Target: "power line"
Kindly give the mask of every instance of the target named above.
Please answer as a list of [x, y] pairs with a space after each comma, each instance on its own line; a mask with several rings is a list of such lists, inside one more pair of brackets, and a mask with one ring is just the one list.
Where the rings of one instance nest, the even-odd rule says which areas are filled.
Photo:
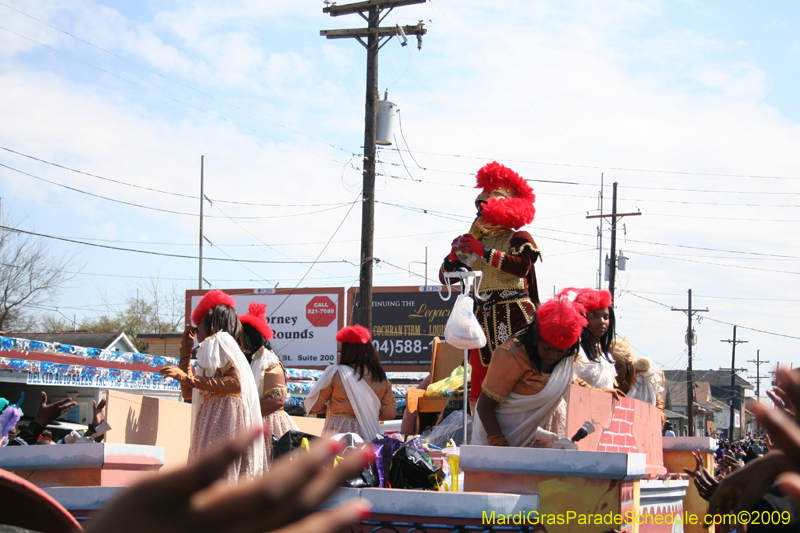
[[[183, 278], [155, 276], [146, 276], [114, 274], [90, 272], [80, 271], [82, 272], [63, 271], [68, 274], [96, 277], [107, 277], [131, 279], [137, 279], [175, 281], [196, 282], [197, 278]], [[255, 282], [262, 281], [262, 279], [223, 279], [215, 278], [215, 282], [238, 283]], [[352, 275], [329, 275], [325, 276], [320, 276], [306, 279], [323, 280], [350, 279]], [[276, 282], [282, 282], [286, 281], [293, 282], [302, 278], [272, 278]], [[83, 309], [80, 307], [63, 307], [71, 309]], [[88, 306], [85, 308], [92, 308], [97, 306]]]
[[[176, 84], [242, 112], [279, 127], [345, 153], [353, 154], [350, 151], [269, 119], [172, 78], [104, 48], [0, 1], [0, 4], [25, 16], [97, 49]], [[643, 172], [742, 178], [795, 180], [799, 178], [779, 176], [674, 171], [617, 167], [603, 167], [596, 165], [590, 165], [516, 160], [515, 162], [543, 165], [568, 166], [583, 168], [602, 169], [632, 172]], [[95, 66], [6, 28], [1, 28], [72, 59], [134, 84], [140, 87], [223, 120], [242, 126], [225, 118], [195, 107]], [[437, 5], [436, 7], [465, 40], [483, 59], [489, 66], [496, 70]], [[493, 158], [426, 152], [418, 152], [431, 155], [478, 159], [493, 159]], [[670, 190], [678, 190], [713, 193], [718, 191], [694, 189], [677, 189], [649, 187], [649, 189]], [[738, 191], [719, 191], [720, 192], [742, 194], [783, 194], [779, 193]], [[515, 95], [520, 98], [518, 91], [498, 72]], [[560, 135], [571, 144], [559, 131], [542, 116], [543, 120]], [[639, 186], [627, 186], [631, 188], [648, 188]], [[523, 98], [526, 107], [531, 105]], [[406, 142], [407, 151], [412, 154]], [[800, 194], [794, 191], [787, 194]], [[417, 163], [420, 169], [429, 170], [422, 167]], [[288, 143], [275, 139], [279, 142]]]
[[648, 216], [652, 216], [669, 217], [687, 219], [698, 219], [721, 220], [728, 220], [750, 222], [759, 222], [772, 223], [776, 222], [785, 223], [800, 223], [800, 219], [771, 219], [759, 218], [737, 217], [706, 216], [678, 214], [652, 213], [648, 212]]
[[[182, 212], [144, 205], [104, 196], [80, 189], [55, 182], [9, 166], [0, 162], [0, 166], [35, 179], [82, 194], [125, 205], [171, 214], [186, 216], [198, 217], [199, 213]], [[324, 209], [302, 213], [286, 214], [270, 216], [247, 216], [225, 217], [219, 217], [211, 215], [205, 215], [209, 218], [233, 218], [242, 220], [246, 219], [253, 220], [284, 218], [298, 216], [303, 216], [320, 213], [341, 208], [347, 205], [345, 202], [340, 204], [327, 204], [335, 206]]]
[[[534, 161], [521, 159], [510, 159], [506, 158], [506, 162], [513, 163], [566, 167], [583, 168], [596, 170], [611, 171], [637, 172], [659, 174], [668, 174], [692, 176], [722, 177], [726, 178], [755, 179], [796, 180], [800, 178], [794, 177], [767, 175], [740, 174], [720, 173], [709, 173], [689, 171], [679, 171], [622, 167], [613, 167], [572, 163]], [[446, 157], [488, 161], [496, 160], [496, 157], [492, 157], [457, 154], [450, 154], [434, 152], [416, 151], [419, 154]], [[581, 183], [581, 185], [592, 185], [587, 183]]]
[[[696, 202], [681, 200], [626, 198], [625, 201], [634, 202], [640, 202], [665, 203], [687, 205], [705, 205], [739, 207], [766, 207], [797, 208], [797, 204], [775, 204], [720, 202]], [[438, 182], [416, 178], [405, 178], [401, 176], [386, 174], [379, 174], [386, 177], [399, 180], [410, 181], [423, 184], [440, 185], [465, 188], [472, 188], [471, 185]], [[560, 180], [525, 179], [529, 182], [572, 185], [590, 185], [577, 182], [572, 182]], [[463, 175], [472, 175], [471, 173], [463, 172], [435, 170], [429, 168], [419, 167], [423, 171], [449, 173]], [[575, 197], [582, 198], [593, 198], [592, 196], [582, 195], [574, 195], [548, 192], [549, 196]], [[665, 190], [685, 191], [682, 189], [666, 189], [655, 187], [649, 187], [639, 186], [638, 189]], [[388, 161], [381, 161], [382, 164], [400, 167], [405, 165]], [[706, 190], [705, 192], [720, 194], [730, 192], [721, 190], [717, 191]], [[761, 193], [754, 191], [735, 191], [752, 195]], [[762, 194], [783, 195], [779, 192], [766, 192]], [[695, 217], [699, 218], [718, 218], [716, 217]], [[743, 220], [740, 216], [733, 220]], [[696, 218], [694, 217], [682, 216], [686, 218]], [[684, 190], [691, 191], [691, 189]]]
[[787, 338], [793, 339], [800, 340], [800, 337], [777, 333], [759, 329], [745, 326], [739, 325], [732, 323], [709, 317], [703, 317], [706, 319], [715, 322], [740, 328], [769, 335]]
[[[711, 321], [727, 325], [733, 326], [735, 325], [740, 328], [775, 336], [800, 340], [800, 337], [777, 333], [759, 329], [736, 324], [713, 318], [705, 315], [702, 319]], [[642, 296], [630, 291], [624, 291], [622, 292], [666, 308], [671, 308], [673, 307], [662, 303]]]
[[[655, 241], [647, 241], [632, 239], [627, 239], [628, 242], [647, 244], [654, 245], [689, 249], [707, 251], [727, 253], [744, 255], [748, 255], [789, 259], [800, 259], [800, 256], [794, 256], [778, 254], [751, 252], [739, 250], [733, 250], [704, 247], [679, 244], [657, 242]], [[578, 234], [581, 235], [589, 235], [587, 234]]]
[[377, 203], [424, 214], [428, 214], [434, 216], [445, 219], [459, 221], [459, 222], [471, 220], [472, 216], [467, 216], [456, 214], [442, 212], [424, 208], [414, 207], [398, 204], [380, 201], [376, 200], [375, 203]]
[[645, 186], [640, 186], [626, 185], [626, 188], [632, 189], [653, 190], [666, 191], [689, 192], [709, 193], [718, 194], [722, 193], [727, 194], [739, 194], [752, 195], [756, 194], [765, 195], [800, 195], [800, 192], [757, 191], [725, 190], [695, 189], [691, 188], [675, 188], [667, 187]]
[[350, 154], [351, 152], [328, 142], [316, 138], [271, 120], [246, 109], [209, 94], [189, 85], [176, 80], [106, 49], [94, 44], [71, 33], [46, 22], [5, 3], [0, 2], [0, 4], [38, 22], [102, 51], [124, 61], [158, 76], [164, 79], [207, 97], [264, 121], [325, 145], [343, 152]]
[[[699, 295], [695, 295], [696, 297], [713, 299], [734, 300], [763, 301], [790, 302], [800, 302], [800, 299], [789, 299], [767, 298], [745, 297], [723, 296]], [[675, 293], [666, 293], [643, 291], [637, 291], [641, 294], [650, 294], [672, 296], [683, 296]]]
[[[288, 300], [288, 296], [294, 293], [294, 292], [306, 278], [313, 268], [316, 263], [322, 263], [318, 260], [327, 248], [330, 243], [341, 228], [344, 223], [361, 196], [363, 195], [360, 192], [352, 203], [349, 209], [324, 246], [318, 255], [316, 260], [311, 264], [303, 276], [298, 282], [297, 284], [287, 296], [276, 308], [271, 311], [269, 316], [271, 316]], [[359, 270], [361, 269], [361, 265], [359, 265]]]
[[708, 205], [734, 207], [750, 207], [773, 208], [777, 207], [784, 208], [795, 208], [800, 207], [796, 204], [771, 204], [749, 203], [716, 202], [694, 202], [682, 200], [650, 199], [643, 199], [627, 198], [624, 200], [631, 202], [641, 202], [664, 203], [688, 205]]
[[[176, 258], [198, 260], [199, 256], [194, 256], [156, 252], [152, 251], [132, 249], [86, 242], [49, 235], [32, 232], [0, 225], [0, 229], [45, 238], [89, 246], [107, 249]], [[221, 258], [209, 257], [204, 257], [205, 260], [228, 262], [239, 262], [261, 264], [301, 264], [328, 263], [332, 264], [339, 263], [351, 263], [345, 260], [327, 261], [275, 261]]]
[[3, 167], [13, 171], [47, 183], [93, 197], [122, 204], [145, 209], [172, 214], [176, 214], [186, 216], [199, 216], [196, 214], [176, 211], [150, 206], [143, 205], [107, 197], [79, 189], [54, 182], [4, 164], [0, 162], [0, 167]]
[[741, 265], [736, 265], [696, 260], [660, 254], [655, 254], [643, 252], [639, 252], [628, 250], [629, 253], [647, 256], [665, 258], [673, 260], [681, 261], [714, 266], [720, 266], [728, 268], [735, 268], [758, 271], [765, 272], [782, 273], [796, 275], [800, 275], [800, 272], [771, 269]]
[[174, 97], [155, 90], [144, 85], [102, 68], [66, 53], [53, 47], [35, 40], [3, 26], [0, 26], [0, 28], [59, 54], [81, 63], [89, 67], [112, 76], [148, 91], [215, 118], [232, 124], [238, 127], [269, 138], [277, 142], [324, 159], [340, 164], [341, 162], [337, 160], [297, 146], [268, 134], [243, 125], [225, 117], [185, 102]]
[[[112, 239], [101, 239], [88, 237], [58, 236], [67, 239], [73, 239], [81, 241], [107, 242], [127, 244], [155, 245], [176, 246], [189, 246], [196, 247], [198, 243], [164, 242], [135, 241]], [[452, 231], [438, 231], [413, 234], [387, 236], [385, 237], [376, 237], [376, 240], [393, 240], [407, 238], [413, 238], [433, 235], [452, 234]], [[324, 244], [326, 241], [300, 242], [293, 241], [293, 242], [284, 243], [262, 244], [272, 249], [276, 247], [295, 246], [302, 246]], [[214, 246], [223, 247], [238, 247], [259, 248], [258, 244], [217, 244]], [[334, 242], [341, 243], [346, 243], [359, 242], [359, 239], [342, 239]], [[255, 238], [261, 242], [260, 238], [256, 237]]]
[[[102, 176], [83, 171], [52, 162], [27, 154], [22, 153], [6, 147], [0, 146], [0, 149], [49, 165], [76, 173], [102, 180], [126, 186], [158, 193], [197, 200], [198, 196], [180, 193], [147, 187]], [[308, 204], [273, 204], [249, 202], [209, 198], [215, 202], [239, 205], [244, 205], [266, 207], [316, 207], [339, 206], [347, 205], [344, 203]]]

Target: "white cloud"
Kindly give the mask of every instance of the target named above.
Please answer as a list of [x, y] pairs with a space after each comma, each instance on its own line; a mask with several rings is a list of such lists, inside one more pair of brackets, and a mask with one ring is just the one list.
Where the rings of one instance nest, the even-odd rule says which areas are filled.
[[[467, 230], [470, 222], [417, 214], [385, 204], [392, 203], [469, 216], [474, 195], [472, 174], [489, 158], [497, 158], [529, 178], [581, 183], [573, 186], [536, 181], [538, 216], [530, 229], [544, 249], [545, 262], [537, 266], [543, 296], [551, 294], [553, 286], [594, 285], [598, 253], [581, 249], [595, 245], [596, 222], [583, 217], [595, 207], [600, 175], [620, 183], [620, 206], [642, 209], [644, 216], [624, 220], [629, 242], [620, 233], [620, 246], [631, 259], [631, 271], [620, 278], [621, 286], [670, 305], [683, 305], [689, 286], [698, 294], [797, 299], [796, 276], [686, 262], [690, 260], [794, 271], [798, 263], [646, 244], [642, 241], [800, 256], [800, 246], [786, 236], [797, 225], [728, 219], [800, 219], [795, 209], [768, 206], [797, 203], [795, 195], [757, 195], [757, 191], [795, 193], [796, 181], [746, 179], [697, 173], [799, 177], [796, 153], [800, 128], [764, 101], [769, 69], [747, 55], [748, 40], [726, 38], [712, 31], [665, 24], [661, 2], [582, 3], [580, 8], [550, 2], [510, 2], [487, 8], [485, 2], [443, 2], [397, 10], [387, 20], [388, 24], [424, 19], [429, 30], [422, 52], [390, 42], [381, 52], [381, 90], [391, 83], [390, 98], [400, 105], [404, 134], [413, 154], [382, 151], [378, 189], [375, 256], [403, 268], [423, 258], [426, 245], [432, 274], [454, 236]], [[216, 204], [231, 216], [279, 216], [271, 219], [239, 221], [248, 231], [223, 218], [208, 218], [209, 253], [261, 259], [314, 260], [341, 221], [347, 208], [298, 217], [279, 217], [324, 207], [280, 207], [287, 204], [322, 204], [353, 201], [359, 188], [360, 172], [346, 164], [362, 144], [365, 51], [353, 40], [325, 41], [318, 29], [360, 25], [359, 17], [328, 18], [318, 2], [168, 3], [134, 19], [119, 10], [87, 3], [77, 5], [53, 4], [34, 13], [96, 44], [237, 106], [238, 110], [108, 56], [18, 16], [14, 28], [179, 100], [228, 119], [223, 121], [117, 79], [92, 72], [65, 58], [40, 59], [37, 48], [0, 33], [10, 46], [0, 56], [0, 110], [4, 118], [1, 145], [89, 172], [148, 187], [198, 194], [199, 155], [206, 155], [206, 195], [276, 205], [267, 207]], [[196, 218], [153, 213], [81, 197], [2, 171], [3, 190], [49, 202], [81, 201], [93, 205], [70, 225], [76, 207], [54, 202], [37, 214], [46, 233], [192, 244], [197, 240]], [[649, 355], [666, 362], [681, 353], [685, 317], [625, 293], [619, 298], [620, 330]], [[197, 202], [115, 185], [2, 154], [2, 161], [65, 184], [159, 208], [196, 212]], [[784, 332], [793, 330], [784, 303], [761, 305], [743, 300], [699, 300], [719, 318]], [[306, 274], [306, 265], [209, 265], [208, 279], [281, 279], [284, 287]], [[322, 258], [359, 261], [360, 205], [355, 207]], [[321, 265], [308, 275], [314, 284], [349, 284], [358, 276], [356, 266]], [[87, 251], [98, 266], [134, 272], [140, 256]], [[375, 271], [380, 284], [414, 283], [408, 274], [385, 264]], [[173, 276], [195, 276], [196, 262], [153, 259]], [[700, 350], [716, 368], [720, 342], [704, 334]], [[642, 187], [754, 192], [750, 195], [655, 190]], [[755, 337], [777, 351], [783, 344], [770, 337]], [[172, 247], [175, 253], [195, 253], [192, 247]], [[216, 207], [208, 207], [206, 215], [221, 216]], [[114, 284], [100, 279], [98, 291]], [[658, 170], [694, 172], [666, 174]]]

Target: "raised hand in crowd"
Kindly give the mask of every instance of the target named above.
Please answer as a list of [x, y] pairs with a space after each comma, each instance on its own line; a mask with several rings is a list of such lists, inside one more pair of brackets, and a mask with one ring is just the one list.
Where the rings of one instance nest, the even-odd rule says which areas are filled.
[[263, 478], [234, 486], [214, 483], [223, 477], [229, 464], [243, 453], [260, 432], [254, 431], [246, 435], [241, 435], [192, 465], [139, 483], [123, 493], [86, 526], [86, 533], [122, 533], [147, 531], [151, 533], [193, 533], [206, 531], [254, 533], [279, 530], [283, 533], [334, 533], [369, 515], [368, 504], [358, 500], [347, 502], [328, 511], [318, 512], [317, 508], [346, 480], [356, 477], [375, 457], [370, 449], [348, 454], [335, 468], [323, 469], [345, 448], [343, 443], [318, 439], [309, 452], [281, 458]]
[[744, 467], [745, 463], [740, 459], [736, 459], [730, 455], [725, 455], [720, 459], [719, 464], [724, 468], [725, 468], [728, 474], [736, 471]]
[[[753, 404], [753, 411], [761, 424], [768, 430], [771, 435], [774, 447], [783, 453], [789, 465], [780, 480], [782, 490], [794, 500], [796, 504], [800, 506], [800, 452], [800, 413], [787, 411], [785, 405], [776, 405], [780, 408], [771, 410], [759, 404]], [[776, 374], [777, 382], [785, 399], [793, 406], [800, 406], [800, 373], [797, 369], [790, 371], [783, 369], [779, 369]], [[773, 450], [764, 457], [768, 457], [779, 452]]]
[[791, 416], [796, 416], [796, 411], [793, 403], [784, 390], [779, 387], [775, 387], [771, 390], [767, 390], [767, 395], [772, 401], [776, 408], [781, 409]]
[[718, 482], [711, 473], [703, 465], [703, 461], [699, 451], [692, 452], [696, 462], [696, 467], [694, 471], [684, 467], [684, 471], [692, 477], [699, 494], [704, 500], [708, 501], [718, 486]]
[[[88, 430], [86, 431], [85, 436], [91, 436], [95, 434], [98, 426], [105, 420], [104, 411], [106, 403], [106, 399], [105, 398], [100, 401], [99, 405], [96, 401], [93, 401], [93, 418]], [[98, 436], [95, 440], [97, 441], [102, 440], [102, 436]]]
[[36, 423], [43, 427], [48, 425], [68, 411], [78, 403], [68, 397], [48, 405], [47, 402], [48, 398], [46, 392], [42, 391], [41, 394], [41, 402], [38, 408], [34, 421]]
[[775, 451], [752, 461], [742, 468], [737, 470], [722, 478], [709, 500], [708, 513], [713, 514], [720, 514], [735, 513], [748, 510], [767, 493], [779, 475], [789, 468], [790, 464], [783, 453], [779, 451]]

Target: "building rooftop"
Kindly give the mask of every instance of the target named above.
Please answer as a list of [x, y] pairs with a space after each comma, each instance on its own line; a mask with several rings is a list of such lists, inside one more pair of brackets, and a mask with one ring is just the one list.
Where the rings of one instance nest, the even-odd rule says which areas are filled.
[[[702, 382], [709, 383], [713, 395], [717, 399], [725, 400], [729, 395], [731, 375], [730, 371], [720, 370], [693, 370], [693, 378], [696, 388], [698, 383]], [[664, 371], [667, 382], [666, 387], [669, 393], [671, 406], [683, 406], [687, 405], [686, 396], [687, 371], [683, 370], [666, 370]], [[748, 381], [736, 375], [735, 380], [736, 386], [740, 386], [748, 390], [753, 390], [754, 386]]]
[[115, 332], [68, 332], [46, 333], [7, 332], [5, 336], [9, 337], [32, 340], [43, 342], [64, 344], [88, 348], [93, 348], [106, 350], [112, 348], [120, 339], [128, 347], [128, 351], [135, 352], [137, 351], [135, 347], [125, 333], [117, 331]]

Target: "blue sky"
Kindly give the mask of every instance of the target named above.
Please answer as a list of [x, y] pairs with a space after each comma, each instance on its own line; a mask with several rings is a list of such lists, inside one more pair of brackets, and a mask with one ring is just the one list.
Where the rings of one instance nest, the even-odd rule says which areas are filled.
[[[773, 362], [789, 359], [798, 346], [792, 312], [800, 299], [798, 225], [800, 40], [795, 30], [800, 18], [798, 3], [613, 1], [573, 2], [440, 0], [394, 10], [384, 24], [427, 24], [422, 51], [391, 41], [380, 51], [380, 86], [401, 109], [396, 145], [379, 153], [375, 254], [384, 261], [375, 271], [376, 285], [417, 284], [406, 270], [428, 254], [432, 275], [454, 237], [468, 230], [476, 169], [495, 158], [531, 180], [537, 195], [537, 219], [528, 228], [543, 250], [544, 262], [536, 267], [543, 295], [555, 288], [596, 284], [596, 222], [584, 218], [595, 211], [603, 172], [607, 213], [613, 181], [619, 182], [620, 210], [641, 210], [645, 215], [624, 220], [618, 243], [631, 262], [618, 283], [619, 330], [639, 351], [671, 369], [685, 366], [685, 317], [667, 308], [686, 306], [686, 289], [693, 288], [696, 307], [709, 307], [708, 319], [698, 325], [697, 368], [729, 367], [731, 324], [788, 335], [784, 337], [740, 329], [742, 362], [753, 358], [756, 349]], [[205, 263], [206, 278], [219, 288], [357, 285], [360, 229], [360, 156], [363, 134], [365, 50], [355, 41], [320, 38], [318, 30], [363, 26], [360, 16], [330, 18], [317, 1], [167, 2], [0, 2], [0, 146], [93, 175], [164, 192], [131, 187], [58, 168], [2, 150], [0, 164], [92, 194], [150, 207], [135, 207], [79, 193], [0, 167], [4, 217], [24, 218], [23, 229], [98, 244], [187, 255], [197, 254], [197, 200], [178, 195], [198, 195], [200, 154], [206, 157], [206, 236], [214, 243], [207, 255], [278, 263]], [[107, 250], [49, 240], [55, 253], [76, 254], [82, 268], [72, 285], [52, 306], [67, 315], [99, 315], [157, 277], [164, 289], [196, 288], [197, 261]]]

